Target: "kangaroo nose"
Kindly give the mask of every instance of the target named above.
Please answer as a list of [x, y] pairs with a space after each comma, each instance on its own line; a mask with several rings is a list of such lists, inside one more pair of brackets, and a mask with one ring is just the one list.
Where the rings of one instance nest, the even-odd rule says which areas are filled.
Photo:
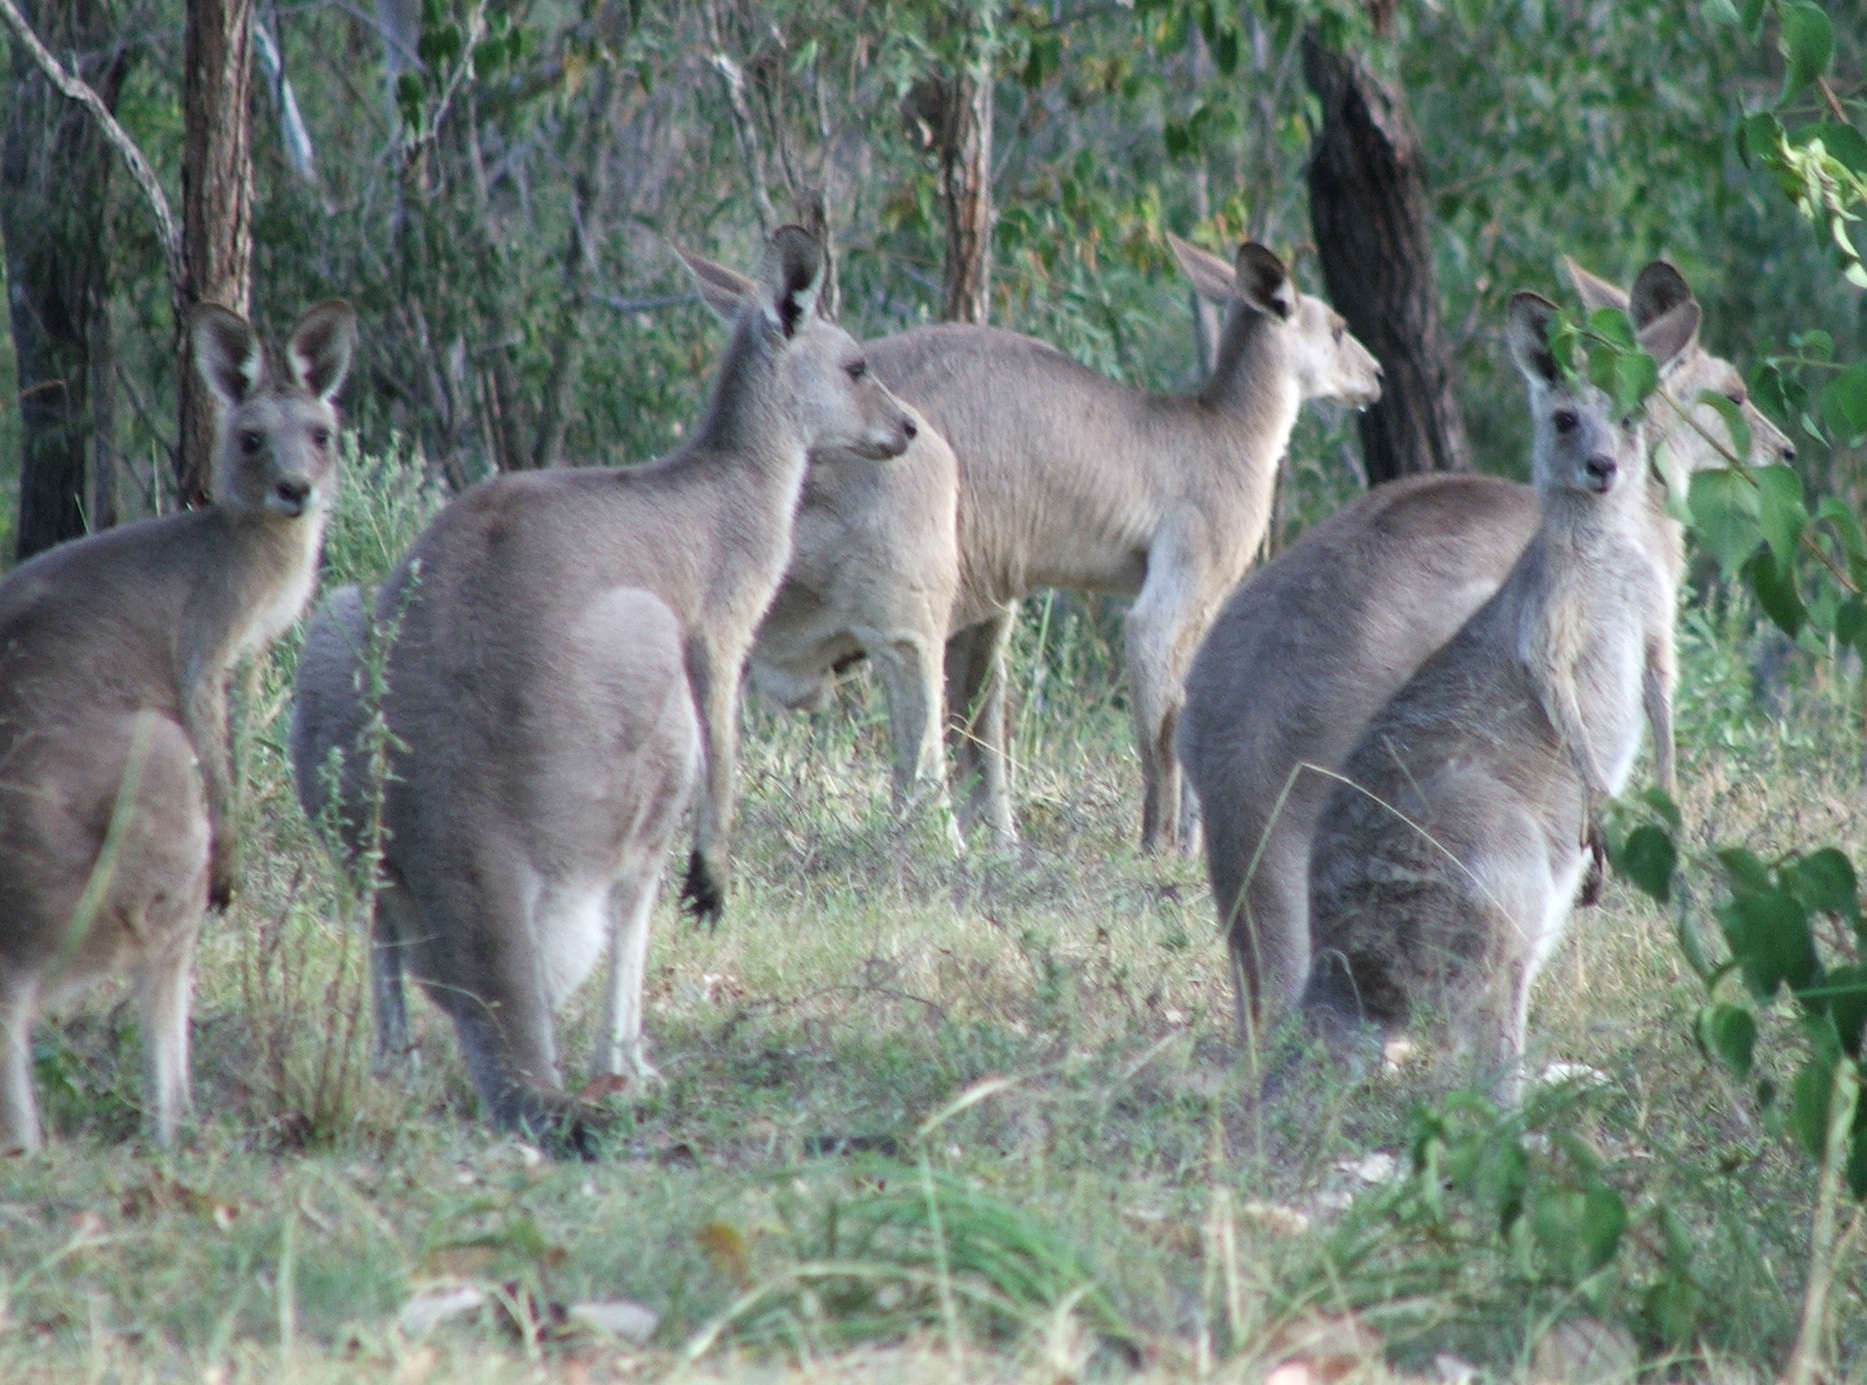
[[904, 418], [903, 423], [903, 433], [905, 438], [910, 441], [916, 437], [918, 432], [917, 426], [911, 418]]
[[1796, 459], [1797, 453], [1797, 449], [1793, 443], [1787, 442], [1781, 447], [1781, 460], [1786, 463], [1792, 462]]
[[1599, 454], [1587, 458], [1585, 470], [1597, 491], [1606, 491], [1612, 484], [1617, 471], [1617, 465], [1612, 459]]
[[275, 493], [279, 499], [294, 510], [302, 509], [310, 495], [312, 488], [309, 481], [301, 478], [287, 478], [279, 481], [275, 487]]

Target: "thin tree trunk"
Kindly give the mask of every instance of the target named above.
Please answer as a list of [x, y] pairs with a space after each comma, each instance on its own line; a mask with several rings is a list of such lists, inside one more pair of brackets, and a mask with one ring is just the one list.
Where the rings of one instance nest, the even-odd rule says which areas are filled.
[[[216, 302], [243, 314], [249, 312], [252, 250], [251, 80], [253, 0], [188, 0], [184, 48], [184, 148], [182, 172], [184, 296], [187, 303]], [[190, 507], [208, 503], [215, 404], [195, 370], [185, 322], [177, 324], [182, 368], [178, 383], [180, 418], [176, 472], [180, 501]]]
[[562, 274], [562, 305], [552, 344], [532, 461], [538, 469], [564, 465], [564, 446], [578, 364], [578, 348], [587, 307], [586, 289], [592, 263], [603, 238], [609, 193], [607, 167], [612, 132], [619, 123], [624, 85], [613, 69], [605, 68], [598, 76], [589, 95], [585, 119], [574, 128], [573, 142], [581, 152], [573, 179], [572, 217]]
[[[114, 357], [110, 346], [105, 208], [113, 152], [87, 111], [55, 90], [19, 43], [13, 50], [12, 109], [0, 158], [0, 235], [4, 235], [10, 323], [19, 377], [22, 456], [16, 556], [21, 559], [70, 538], [107, 527], [115, 521]], [[92, 0], [27, 7], [25, 19], [58, 49], [91, 56], [76, 74], [93, 88], [108, 110], [114, 106], [131, 62], [128, 49], [110, 45], [117, 26], [105, 5]]]
[[1303, 41], [1304, 76], [1323, 107], [1323, 122], [1314, 140], [1308, 174], [1312, 220], [1328, 297], [1383, 366], [1383, 397], [1360, 421], [1368, 477], [1372, 484], [1415, 472], [1470, 469], [1469, 448], [1455, 390], [1454, 371], [1440, 320], [1428, 233], [1422, 151], [1402, 91], [1385, 87], [1355, 57], [1329, 51], [1312, 31]]
[[991, 177], [993, 101], [993, 73], [990, 55], [981, 55], [959, 65], [944, 84], [943, 119], [938, 142], [942, 174], [942, 194], [946, 223], [946, 250], [943, 280], [943, 320], [984, 324], [988, 320], [991, 270], [991, 240], [994, 218]]

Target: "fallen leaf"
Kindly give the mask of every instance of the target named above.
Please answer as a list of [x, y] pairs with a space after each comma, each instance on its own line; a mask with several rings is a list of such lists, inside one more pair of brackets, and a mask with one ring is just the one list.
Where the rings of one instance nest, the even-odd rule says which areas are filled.
[[570, 1324], [621, 1339], [639, 1345], [647, 1344], [661, 1321], [658, 1314], [641, 1304], [624, 1299], [576, 1303], [568, 1309], [568, 1320]]
[[1277, 1235], [1295, 1235], [1308, 1231], [1312, 1223], [1311, 1217], [1295, 1207], [1249, 1199], [1239, 1207], [1239, 1214], [1245, 1220], [1256, 1224]]
[[423, 1336], [442, 1321], [479, 1309], [487, 1300], [486, 1292], [477, 1285], [465, 1284], [435, 1285], [414, 1295], [404, 1307], [398, 1317], [398, 1324], [403, 1332], [412, 1336]]
[[1633, 1337], [1623, 1328], [1587, 1316], [1557, 1323], [1537, 1344], [1532, 1356], [1532, 1375], [1534, 1379], [1560, 1381], [1567, 1385], [1589, 1385], [1593, 1382], [1632, 1379], [1639, 1362], [1639, 1349]]
[[696, 1234], [696, 1240], [712, 1265], [742, 1291], [751, 1286], [752, 1278], [748, 1249], [744, 1238], [738, 1230], [724, 1222], [714, 1222], [702, 1227]]

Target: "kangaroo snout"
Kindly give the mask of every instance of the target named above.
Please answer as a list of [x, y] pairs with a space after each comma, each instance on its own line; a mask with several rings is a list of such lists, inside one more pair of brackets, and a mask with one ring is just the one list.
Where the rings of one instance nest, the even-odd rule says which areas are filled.
[[301, 477], [288, 477], [277, 481], [267, 503], [270, 510], [290, 516], [302, 514], [309, 504], [315, 488], [309, 479]]
[[1584, 465], [1590, 488], [1597, 493], [1606, 493], [1614, 484], [1618, 471], [1617, 463], [1611, 458], [1602, 454], [1596, 454], [1589, 457]]

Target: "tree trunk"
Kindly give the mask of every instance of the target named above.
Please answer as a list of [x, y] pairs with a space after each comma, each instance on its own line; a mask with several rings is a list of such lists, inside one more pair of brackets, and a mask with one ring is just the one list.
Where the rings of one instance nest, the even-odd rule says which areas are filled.
[[[252, 248], [251, 84], [253, 0], [188, 0], [184, 46], [184, 148], [182, 168], [184, 299], [189, 305], [210, 300], [242, 314], [249, 313]], [[182, 365], [179, 381], [180, 426], [175, 464], [180, 502], [187, 506], [201, 506], [209, 501], [215, 404], [195, 370], [185, 322], [177, 324]]]
[[1312, 31], [1303, 41], [1305, 78], [1321, 103], [1324, 121], [1314, 140], [1308, 174], [1312, 221], [1328, 297], [1383, 367], [1383, 397], [1359, 422], [1370, 484], [1417, 472], [1470, 469], [1469, 447], [1455, 392], [1452, 365], [1439, 316], [1427, 223], [1422, 151], [1402, 92], [1386, 88], [1354, 57], [1328, 51]]
[[[4, 235], [11, 329], [18, 370], [22, 435], [21, 482], [15, 556], [22, 560], [57, 543], [108, 527], [115, 521], [114, 357], [109, 338], [105, 201], [113, 155], [86, 111], [54, 90], [20, 45], [13, 46], [12, 107], [0, 160], [0, 237]], [[111, 43], [119, 25], [99, 0], [26, 5], [26, 18], [53, 48], [87, 56], [77, 71], [113, 109], [130, 64], [128, 48]]]
[[976, 56], [956, 66], [951, 78], [943, 82], [942, 122], [938, 140], [946, 230], [942, 317], [946, 321], [982, 323], [988, 320], [991, 267], [991, 239], [994, 217], [991, 185], [993, 74], [990, 56]]

